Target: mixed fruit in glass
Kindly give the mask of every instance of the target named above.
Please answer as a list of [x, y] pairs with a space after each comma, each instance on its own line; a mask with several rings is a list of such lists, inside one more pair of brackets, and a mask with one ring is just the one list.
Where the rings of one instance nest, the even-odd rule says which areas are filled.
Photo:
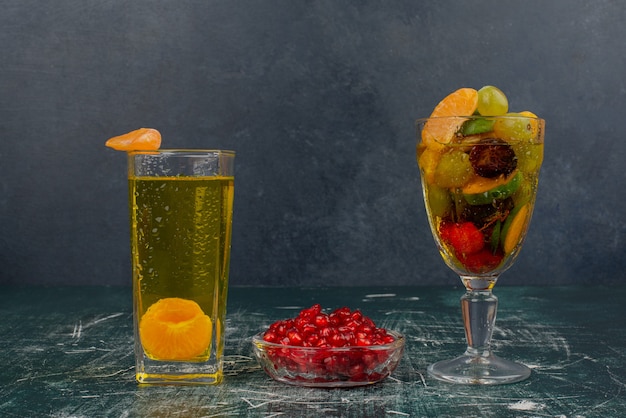
[[420, 121], [421, 139], [417, 151], [428, 217], [441, 253], [446, 263], [461, 275], [481, 276], [493, 276], [510, 266], [523, 240], [531, 217], [543, 153], [543, 121], [529, 111], [509, 112], [508, 98], [501, 90], [493, 86], [485, 86], [479, 90], [463, 88], [451, 93], [436, 106], [430, 118]]

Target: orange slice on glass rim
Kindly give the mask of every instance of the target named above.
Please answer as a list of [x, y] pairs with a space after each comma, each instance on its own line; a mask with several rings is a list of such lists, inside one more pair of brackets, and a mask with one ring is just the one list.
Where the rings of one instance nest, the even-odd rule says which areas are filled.
[[205, 356], [211, 344], [212, 330], [212, 322], [196, 301], [180, 298], [163, 298], [151, 305], [141, 319], [139, 326], [140, 340], [147, 355], [151, 358], [158, 360], [192, 360], [201, 356]]
[[116, 150], [123, 151], [144, 151], [159, 150], [161, 143], [161, 133], [155, 129], [149, 128], [141, 128], [122, 135], [116, 136], [111, 138], [106, 141], [105, 145]]
[[[446, 96], [434, 109], [429, 119], [422, 130], [422, 141], [427, 146], [435, 146], [449, 143], [453, 138], [455, 134], [466, 119], [465, 117], [474, 114], [477, 108], [478, 102], [478, 91], [472, 88], [461, 88]], [[457, 116], [459, 118], [448, 118]]]

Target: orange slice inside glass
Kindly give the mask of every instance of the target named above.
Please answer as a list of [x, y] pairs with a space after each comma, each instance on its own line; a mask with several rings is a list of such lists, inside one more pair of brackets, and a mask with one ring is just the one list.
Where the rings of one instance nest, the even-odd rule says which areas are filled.
[[518, 114], [530, 118], [528, 122], [531, 128], [531, 137], [535, 137], [537, 135], [538, 127], [537, 115], [529, 111], [523, 111]]
[[161, 133], [155, 129], [149, 128], [141, 128], [122, 135], [110, 138], [106, 141], [105, 145], [116, 150], [123, 151], [145, 151], [158, 150], [161, 144]]
[[212, 321], [195, 301], [181, 298], [164, 298], [151, 305], [140, 320], [139, 331], [141, 341], [146, 354], [151, 358], [158, 360], [193, 360], [201, 356], [205, 356], [211, 343], [212, 331]]
[[[446, 96], [434, 109], [428, 121], [425, 125], [422, 131], [422, 140], [425, 145], [430, 146], [437, 146], [434, 144], [447, 144], [452, 140], [455, 134], [466, 119], [464, 116], [470, 116], [476, 111], [478, 102], [478, 92], [472, 88], [461, 88]], [[459, 118], [448, 118], [456, 116]]]
[[524, 230], [529, 212], [529, 205], [527, 204], [522, 206], [514, 217], [510, 225], [505, 232], [505, 236], [503, 246], [504, 252], [507, 254], [511, 253], [515, 247], [519, 242]]

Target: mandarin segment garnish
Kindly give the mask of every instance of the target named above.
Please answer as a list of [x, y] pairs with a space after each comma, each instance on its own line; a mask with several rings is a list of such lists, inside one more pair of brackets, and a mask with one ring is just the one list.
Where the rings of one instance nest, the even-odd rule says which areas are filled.
[[[472, 88], [461, 88], [446, 96], [434, 109], [428, 121], [422, 131], [422, 140], [426, 146], [437, 146], [434, 144], [449, 143], [456, 133], [466, 120], [463, 116], [470, 116], [476, 111], [478, 103], [478, 92]], [[443, 119], [435, 119], [441, 117], [450, 117], [459, 115], [458, 119], [449, 118]]]
[[111, 138], [106, 141], [105, 145], [119, 151], [146, 151], [159, 150], [161, 143], [161, 133], [155, 129], [149, 128], [141, 128], [122, 135], [116, 136]]
[[140, 320], [139, 331], [141, 341], [148, 357], [159, 360], [191, 360], [206, 353], [211, 343], [212, 331], [212, 321], [195, 301], [181, 298], [164, 298], [151, 305]]

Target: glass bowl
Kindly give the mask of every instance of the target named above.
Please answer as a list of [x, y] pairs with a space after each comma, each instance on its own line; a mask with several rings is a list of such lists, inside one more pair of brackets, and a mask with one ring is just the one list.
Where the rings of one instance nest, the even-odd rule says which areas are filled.
[[255, 335], [252, 340], [255, 355], [261, 366], [269, 376], [278, 381], [292, 385], [312, 387], [349, 387], [373, 384], [383, 380], [395, 370], [403, 354], [405, 339], [403, 335], [394, 331], [388, 331], [396, 340], [386, 345], [355, 346], [332, 348], [306, 347], [285, 345], [264, 341], [262, 333]]

